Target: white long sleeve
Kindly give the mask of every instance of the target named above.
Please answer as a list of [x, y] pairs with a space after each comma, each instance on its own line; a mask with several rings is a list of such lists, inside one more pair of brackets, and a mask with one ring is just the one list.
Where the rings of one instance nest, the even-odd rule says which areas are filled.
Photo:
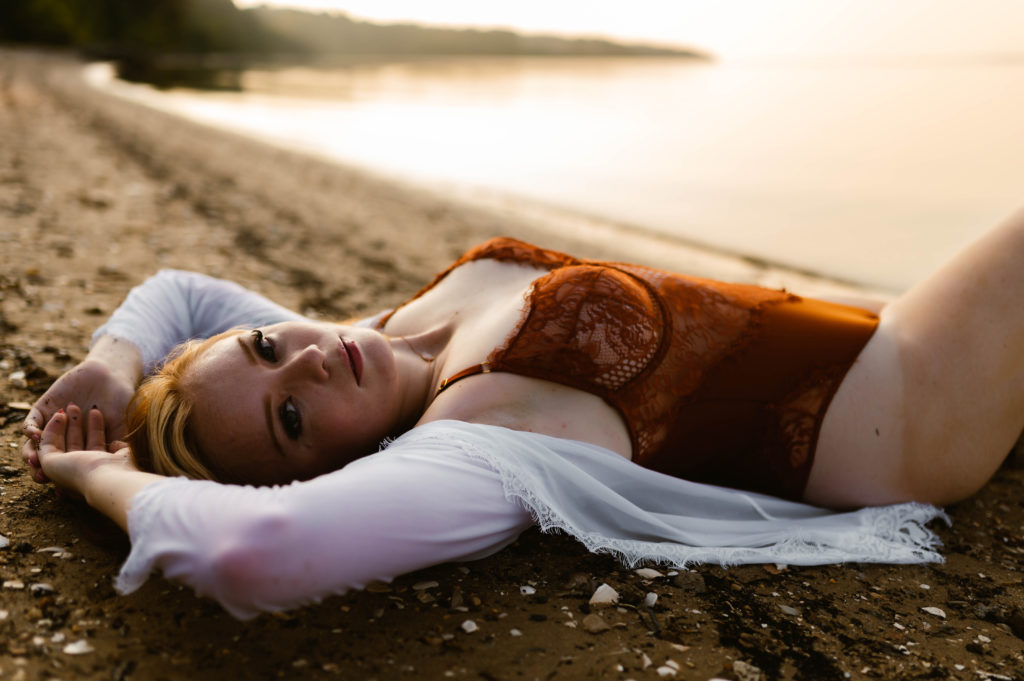
[[285, 321], [300, 320], [304, 317], [234, 283], [192, 272], [165, 269], [134, 288], [106, 323], [94, 332], [93, 341], [107, 333], [135, 344], [141, 350], [147, 374], [177, 345], [192, 338], [205, 338], [237, 326], [253, 327]]
[[523, 504], [506, 499], [499, 475], [485, 463], [440, 440], [401, 446], [356, 461], [341, 470], [312, 480], [273, 488], [246, 487], [177, 478], [151, 484], [134, 497], [128, 520], [132, 549], [116, 584], [123, 593], [136, 589], [156, 567], [167, 577], [185, 582], [199, 594], [214, 598], [236, 617], [249, 618], [264, 610], [281, 610], [316, 601], [322, 597], [364, 587], [371, 580], [389, 581], [401, 574], [438, 563], [482, 557], [503, 548], [533, 522]]
[[906, 504], [841, 513], [765, 496], [690, 482], [645, 469], [608, 450], [585, 443], [486, 425], [440, 420], [414, 428], [385, 450], [314, 480], [277, 488], [250, 488], [175, 479], [150, 484], [134, 498], [128, 517], [132, 549], [116, 584], [123, 593], [136, 589], [155, 568], [214, 598], [237, 617], [250, 617], [262, 610], [285, 609], [437, 563], [478, 558], [501, 549], [532, 522], [568, 533], [593, 551], [615, 553], [627, 563], [657, 562], [680, 566], [704, 561], [728, 564], [770, 562], [810, 565], [849, 561], [907, 563], [942, 560], [935, 550], [939, 540], [924, 524], [945, 515], [933, 506]]

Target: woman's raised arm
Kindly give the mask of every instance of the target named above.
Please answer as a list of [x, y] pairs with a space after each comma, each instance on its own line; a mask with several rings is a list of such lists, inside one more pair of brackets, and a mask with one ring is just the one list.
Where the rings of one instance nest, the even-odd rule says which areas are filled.
[[96, 406], [105, 418], [107, 440], [117, 440], [124, 436], [124, 412], [135, 390], [145, 373], [156, 367], [172, 349], [185, 340], [206, 337], [240, 325], [260, 325], [303, 318], [297, 314], [233, 283], [196, 273], [177, 270], [163, 270], [132, 290], [110, 319], [93, 334], [92, 346], [85, 360], [59, 378], [33, 406], [24, 422], [23, 430], [28, 440], [21, 452], [37, 482], [45, 482], [46, 478], [39, 468], [37, 446], [43, 427], [58, 410], [74, 403], [86, 409]]

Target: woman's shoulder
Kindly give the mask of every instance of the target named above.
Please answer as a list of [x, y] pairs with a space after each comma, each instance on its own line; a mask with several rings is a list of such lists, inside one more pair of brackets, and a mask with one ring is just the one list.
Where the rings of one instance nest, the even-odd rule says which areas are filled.
[[451, 270], [464, 263], [484, 259], [488, 259], [532, 265], [549, 269], [555, 267], [579, 263], [576, 258], [561, 252], [543, 248], [511, 237], [499, 236], [488, 240], [468, 250], [452, 265]]

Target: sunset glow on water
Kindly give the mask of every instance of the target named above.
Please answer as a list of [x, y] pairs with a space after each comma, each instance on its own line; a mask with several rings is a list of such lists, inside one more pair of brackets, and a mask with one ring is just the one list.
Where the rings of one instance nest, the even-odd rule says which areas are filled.
[[780, 263], [892, 289], [905, 289], [971, 238], [1018, 206], [1024, 169], [1024, 62], [971, 60], [751, 61], [720, 64], [667, 59], [436, 58], [325, 70], [308, 68], [245, 72], [242, 92], [159, 91], [144, 86], [113, 83], [114, 90], [189, 117], [434, 188], [518, 197]]

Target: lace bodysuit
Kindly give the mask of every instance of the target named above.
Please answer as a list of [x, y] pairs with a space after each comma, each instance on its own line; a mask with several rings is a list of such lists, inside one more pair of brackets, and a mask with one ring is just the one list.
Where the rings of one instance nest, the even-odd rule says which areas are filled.
[[463, 263], [487, 258], [526, 264], [549, 270], [532, 284], [522, 321], [505, 344], [492, 352], [485, 361], [447, 378], [440, 390], [467, 376], [489, 371], [504, 371], [559, 383], [600, 396], [621, 413], [630, 431], [634, 462], [677, 477], [799, 499], [806, 485], [821, 423], [827, 408], [842, 379], [878, 325], [878, 317], [862, 309], [820, 301], [750, 285], [729, 284], [622, 263], [583, 260], [507, 238], [496, 238], [470, 250], [417, 294], [418, 298]]

